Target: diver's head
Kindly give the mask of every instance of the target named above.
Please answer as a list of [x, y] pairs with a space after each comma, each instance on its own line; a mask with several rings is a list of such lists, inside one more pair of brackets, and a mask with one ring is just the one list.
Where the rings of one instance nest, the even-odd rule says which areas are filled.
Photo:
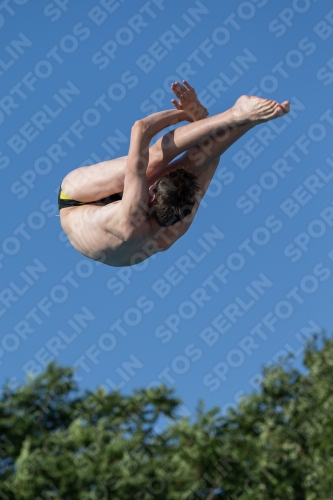
[[191, 213], [195, 202], [195, 196], [199, 190], [198, 179], [196, 175], [186, 171], [183, 167], [171, 172], [157, 181], [150, 189], [150, 207], [149, 212], [151, 217], [157, 222], [159, 226], [166, 227], [170, 226], [178, 222]]

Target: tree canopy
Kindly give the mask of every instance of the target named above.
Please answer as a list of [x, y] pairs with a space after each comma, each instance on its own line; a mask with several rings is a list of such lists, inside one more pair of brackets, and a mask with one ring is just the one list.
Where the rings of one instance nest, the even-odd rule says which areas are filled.
[[[155, 389], [134, 391], [132, 395], [126, 396], [116, 392], [107, 393], [102, 389], [80, 392], [76, 384], [73, 370], [51, 363], [43, 374], [14, 389], [4, 385], [0, 401], [0, 499], [9, 500], [197, 500], [201, 499], [212, 500], [328, 500], [333, 498], [333, 341], [325, 336], [317, 336], [306, 348], [304, 354], [304, 369], [296, 370], [291, 362], [265, 369], [259, 392], [244, 397], [236, 408], [222, 415], [218, 407], [206, 412], [201, 401], [193, 418], [178, 417], [181, 401], [174, 396], [172, 391], [163, 386]], [[157, 425], [162, 417], [167, 417], [169, 424], [162, 429]]]

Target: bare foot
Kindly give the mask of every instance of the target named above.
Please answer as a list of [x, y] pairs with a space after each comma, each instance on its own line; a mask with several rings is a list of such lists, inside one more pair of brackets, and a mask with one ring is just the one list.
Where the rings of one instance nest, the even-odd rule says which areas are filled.
[[207, 117], [209, 113], [207, 109], [200, 102], [193, 87], [191, 87], [189, 83], [183, 80], [184, 86], [178, 82], [172, 84], [171, 88], [174, 93], [179, 100], [179, 103], [174, 99], [170, 100], [176, 108], [176, 109], [185, 111], [193, 121], [197, 121]]
[[271, 120], [286, 115], [290, 110], [290, 105], [289, 101], [285, 101], [281, 104], [275, 101], [264, 99], [254, 96], [249, 97], [245, 95], [240, 97], [232, 108], [237, 124], [248, 122], [253, 122], [257, 124]]

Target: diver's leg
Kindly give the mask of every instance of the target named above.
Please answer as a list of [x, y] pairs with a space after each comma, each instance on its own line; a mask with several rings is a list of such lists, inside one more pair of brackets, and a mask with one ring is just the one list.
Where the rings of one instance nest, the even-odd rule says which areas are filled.
[[274, 119], [284, 115], [289, 112], [289, 103], [286, 101], [280, 105], [275, 101], [253, 97], [242, 96], [236, 103], [234, 107], [225, 112], [178, 128], [166, 134], [157, 141], [150, 149], [154, 154], [155, 164], [151, 165], [150, 173], [152, 174], [151, 180], [155, 182], [160, 176], [163, 171], [162, 177], [168, 172], [173, 164], [172, 161], [181, 154], [190, 150], [207, 141], [214, 144], [213, 154], [219, 155], [218, 150], [222, 148], [220, 154], [232, 144], [250, 128], [260, 123]]
[[218, 165], [219, 159], [222, 154], [248, 131], [255, 126], [253, 123], [247, 123], [236, 127], [227, 129], [226, 129], [219, 133], [214, 134], [201, 142], [197, 145], [184, 153], [176, 159], [169, 163], [163, 170], [164, 175], [181, 167], [197, 175], [201, 174], [207, 167], [211, 168], [211, 163], [218, 159], [216, 166]]
[[[149, 149], [149, 164], [147, 170], [147, 178], [151, 184], [167, 173], [170, 163], [180, 154], [196, 146], [203, 141], [218, 134], [226, 134], [232, 125], [243, 120], [247, 121], [253, 125], [276, 118], [288, 112], [288, 103], [279, 104], [274, 101], [243, 96], [236, 103], [234, 107], [223, 113], [178, 128], [166, 134]], [[122, 157], [91, 166], [81, 167], [70, 172], [64, 179], [62, 183], [62, 190], [69, 197], [78, 201], [87, 202], [95, 201], [115, 193], [123, 191], [125, 169], [127, 157]]]

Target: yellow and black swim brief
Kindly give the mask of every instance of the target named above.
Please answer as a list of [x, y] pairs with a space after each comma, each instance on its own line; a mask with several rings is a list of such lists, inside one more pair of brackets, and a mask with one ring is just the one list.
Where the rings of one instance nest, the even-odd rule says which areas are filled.
[[61, 191], [61, 187], [60, 185], [58, 196], [58, 205], [59, 211], [60, 209], [70, 207], [77, 206], [94, 203], [102, 203], [105, 205], [122, 199], [122, 193], [116, 193], [109, 196], [105, 198], [91, 202], [85, 203], [87, 202], [82, 202], [75, 200], [72, 199], [65, 194]]

